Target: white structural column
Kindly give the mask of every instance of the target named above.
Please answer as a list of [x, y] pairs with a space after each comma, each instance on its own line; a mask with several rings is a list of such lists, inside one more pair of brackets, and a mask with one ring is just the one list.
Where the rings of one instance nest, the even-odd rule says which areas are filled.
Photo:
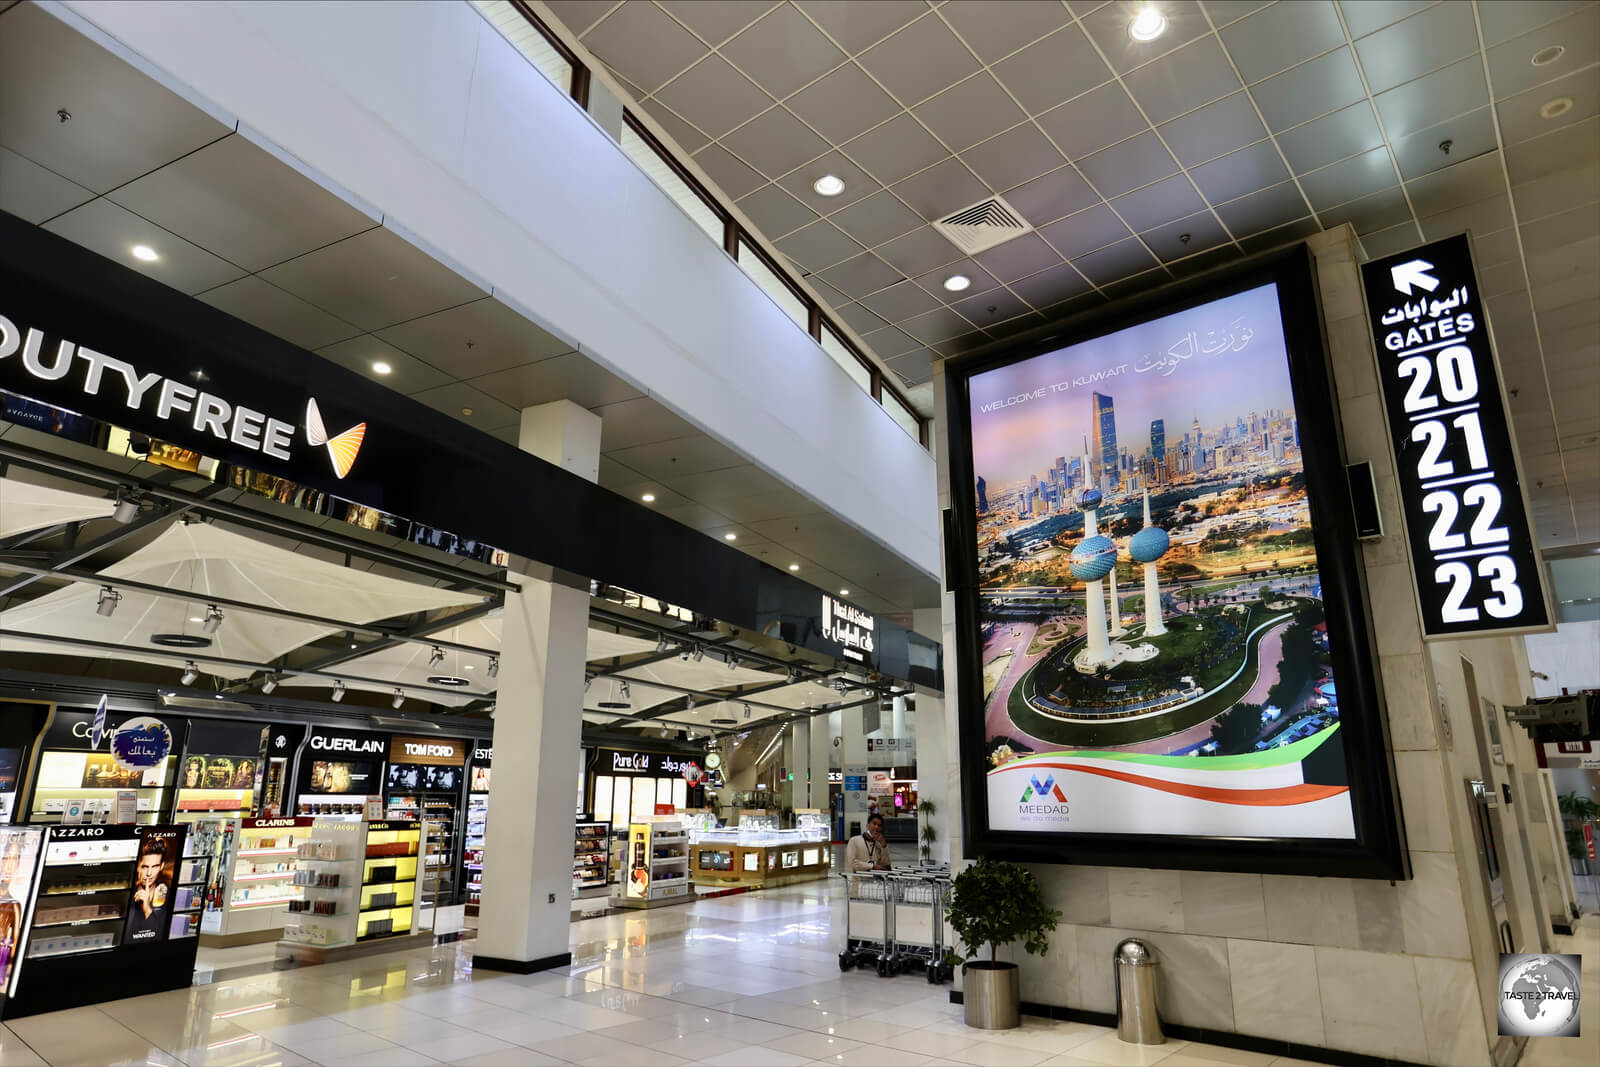
[[827, 811], [831, 821], [832, 813], [829, 807], [829, 795], [828, 780], [832, 747], [831, 742], [832, 734], [829, 726], [831, 715], [812, 715], [809, 724], [809, 764], [811, 775], [808, 806]]
[[[495, 722], [495, 745], [505, 770], [492, 778], [479, 932], [475, 962], [480, 967], [528, 972], [570, 963], [569, 926], [573, 808], [581, 746], [583, 681], [587, 639], [588, 592], [541, 576], [511, 575], [522, 591], [506, 594]], [[592, 480], [597, 474], [601, 419], [567, 400], [524, 410], [518, 444], [525, 449]]]
[[[854, 784], [865, 785], [859, 779], [852, 781], [853, 776], [865, 777], [868, 767], [862, 707], [840, 708], [842, 747], [841, 767], [847, 786]], [[852, 822], [859, 823], [864, 830], [868, 807], [868, 795], [865, 789], [853, 790], [846, 788], [843, 795], [845, 799], [844, 834], [847, 839], [850, 835]]]
[[792, 780], [785, 783], [787, 802], [790, 807], [798, 809], [809, 807], [808, 776], [811, 760], [811, 748], [810, 743], [811, 723], [807, 720], [790, 723], [785, 742], [785, 765], [788, 774], [792, 776]]

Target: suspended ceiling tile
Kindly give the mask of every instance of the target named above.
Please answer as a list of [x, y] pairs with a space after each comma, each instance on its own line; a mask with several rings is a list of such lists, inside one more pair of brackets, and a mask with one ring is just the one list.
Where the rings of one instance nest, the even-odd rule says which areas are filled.
[[604, 15], [617, 6], [617, 0], [545, 0], [545, 5], [574, 35], [581, 36], [588, 30]]
[[240, 135], [230, 135], [109, 193], [110, 199], [194, 243], [254, 272], [377, 226], [381, 219], [369, 217]]
[[[200, 110], [35, 4], [22, 4], [5, 10], [0, 28], [0, 144], [95, 192], [107, 192], [227, 134], [233, 128]], [[63, 122], [57, 112], [64, 109], [71, 119]]]
[[1375, 232], [1406, 223], [1412, 216], [1403, 189], [1393, 187], [1326, 210], [1319, 211], [1319, 216], [1326, 227], [1336, 227], [1348, 221], [1359, 234]]
[[695, 427], [652, 398], [642, 396], [632, 399], [596, 407], [592, 411], [601, 418], [601, 448], [604, 455], [640, 445], [651, 444], [689, 436], [697, 432]]
[[640, 104], [643, 110], [660, 125], [667, 137], [674, 141], [682, 153], [695, 153], [709, 143], [710, 138], [656, 99], [649, 99]]
[[[973, 259], [967, 258], [944, 264], [932, 271], [919, 275], [913, 279], [917, 284], [936, 297], [947, 302], [962, 298], [967, 294], [983, 292], [998, 286], [1000, 282]], [[952, 292], [944, 288], [945, 279], [957, 274], [967, 277], [970, 283], [969, 288], [961, 293]]]
[[907, 279], [862, 299], [861, 304], [876, 314], [890, 322], [897, 322], [940, 306], [941, 301]]
[[[1491, 48], [1488, 53], [1489, 72], [1497, 100], [1589, 66], [1600, 60], [1600, 6], [1591, 3], [1583, 6], [1572, 14]], [[1537, 66], [1531, 60], [1551, 47], [1560, 48], [1560, 55]]]
[[1103, 286], [1158, 265], [1147, 249], [1134, 237], [1116, 244], [1091, 252], [1072, 261], [1079, 271], [1095, 285]]
[[[183, 292], [192, 294], [213, 288], [242, 276], [246, 272], [231, 264], [101, 197], [46, 222], [43, 228]], [[135, 258], [130, 250], [139, 245], [147, 246], [157, 253], [158, 259], [148, 262]]]
[[412, 398], [469, 425], [482, 430], [491, 430], [519, 422], [519, 412], [488, 393], [464, 382], [457, 381], [412, 394]]
[[1071, 264], [1065, 263], [1011, 283], [1009, 288], [1035, 307], [1042, 309], [1052, 307], [1067, 299], [1078, 296], [1090, 290], [1089, 284]]
[[1205, 205], [1187, 175], [1178, 174], [1112, 200], [1111, 205], [1128, 225], [1138, 232], [1205, 209]]
[[1491, 109], [1485, 108], [1449, 120], [1403, 138], [1390, 137], [1394, 155], [1404, 178], [1409, 180], [1490, 153], [1497, 153], [1497, 143]]
[[0, 209], [36, 225], [93, 198], [91, 191], [5, 148], [0, 146]]
[[1487, 227], [1479, 226], [1479, 233], [1489, 233], [1511, 223], [1500, 159], [1493, 153], [1463, 161], [1408, 182], [1408, 187], [1419, 214], [1424, 217], [1457, 207], [1498, 199], [1504, 214], [1494, 214], [1495, 224]]
[[771, 109], [724, 137], [721, 142], [724, 147], [745, 162], [771, 178], [777, 178], [828, 151], [829, 144], [782, 106]]
[[971, 173], [970, 169], [960, 159], [952, 157], [904, 180], [893, 186], [893, 192], [930, 222], [969, 206], [986, 197], [991, 191]]
[[200, 300], [296, 345], [308, 349], [317, 349], [360, 335], [359, 329], [254, 276], [247, 276], [197, 295]]
[[474, 385], [517, 409], [561, 399], [569, 399], [583, 407], [594, 408], [643, 396], [640, 390], [612, 374], [581, 353], [572, 353], [473, 379]]
[[1116, 83], [1109, 83], [1038, 116], [1038, 123], [1068, 158], [1077, 161], [1093, 152], [1147, 130], [1148, 125], [1122, 86]]
[[1278, 3], [1227, 26], [1218, 33], [1247, 83], [1259, 81], [1344, 43], [1344, 32], [1331, 0], [1301, 0], [1293, 3]]
[[707, 53], [709, 47], [652, 3], [624, 3], [583, 36], [584, 45], [607, 64], [649, 93], [653, 93], [674, 76], [688, 68]]
[[1202, 193], [1211, 204], [1223, 203], [1288, 180], [1290, 176], [1274, 146], [1268, 143], [1255, 145], [1194, 168], [1188, 172]]
[[[991, 71], [1030, 114], [1036, 114], [1080, 95], [1110, 80], [1113, 75], [1078, 25], [1070, 25], [994, 65]], [[1051, 5], [1029, 4], [1042, 9]]]
[[774, 239], [815, 221], [818, 216], [780, 186], [771, 183], [738, 201], [737, 206], [756, 227], [760, 233]]
[[921, 0], [876, 0], [872, 3], [840, 3], [836, 0], [799, 0], [797, 5], [835, 41], [852, 55], [861, 52], [927, 12], [929, 6]]
[[366, 330], [376, 330], [489, 295], [390, 230], [380, 226], [260, 272], [264, 279]]
[[885, 362], [888, 367], [904, 380], [914, 384], [919, 384], [931, 381], [932, 375], [931, 365], [935, 355], [930, 349], [921, 348]]
[[1476, 52], [1478, 43], [1473, 6], [1465, 4], [1438, 4], [1357, 41], [1355, 47], [1371, 91], [1378, 94]]
[[1061, 260], [1060, 254], [1035, 233], [1022, 235], [978, 254], [974, 257], [985, 269], [1002, 282], [1018, 279], [1059, 264]]
[[950, 150], [958, 153], [1024, 120], [1026, 117], [990, 74], [980, 73], [955, 85], [913, 108], [912, 113]]
[[694, 503], [670, 507], [661, 507], [658, 502], [656, 509], [669, 519], [702, 532], [728, 531], [731, 527], [728, 517], [704, 505]]
[[813, 509], [814, 505], [802, 495], [786, 488], [779, 488], [764, 492], [735, 493], [715, 502], [717, 509], [738, 522], [747, 523], [801, 513]]
[[1060, 28], [1071, 20], [1071, 13], [1058, 4], [1037, 3], [1032, 0], [955, 0], [942, 6], [939, 13], [985, 63], [991, 63]]
[[828, 217], [831, 223], [867, 247], [872, 247], [920, 227], [924, 221], [887, 190], [881, 190], [869, 197], [839, 211]]
[[1277, 135], [1277, 142], [1289, 164], [1296, 172], [1304, 173], [1384, 145], [1383, 134], [1369, 100], [1362, 101]]
[[1206, 36], [1162, 58], [1124, 76], [1124, 82], [1151, 122], [1159, 124], [1204, 104], [1241, 90], [1243, 85], [1215, 37]]
[[1341, 48], [1251, 86], [1251, 94], [1271, 130], [1279, 132], [1364, 99], [1366, 92], [1349, 49]]
[[571, 345], [555, 337], [494, 297], [486, 297], [401, 323], [377, 333], [384, 340], [459, 378], [474, 378], [572, 352]]
[[1281, 226], [1246, 237], [1240, 236], [1240, 231], [1234, 230], [1244, 251], [1249, 254], [1275, 249], [1297, 242], [1322, 230], [1311, 217], [1306, 217]]
[[[452, 380], [450, 376], [411, 355], [369, 334], [362, 335], [318, 349], [318, 355], [402, 393], [411, 394], [446, 384]], [[378, 374], [372, 367], [381, 361], [392, 369], [388, 375]]]
[[1021, 212], [1025, 220], [1038, 227], [1099, 202], [1099, 198], [1084, 180], [1075, 167], [1068, 165], [1004, 192], [1005, 199], [1014, 208]]
[[1180, 163], [1187, 167], [1194, 166], [1263, 140], [1268, 135], [1247, 92], [1240, 91], [1165, 124], [1158, 131]]
[[842, 66], [789, 98], [785, 105], [815, 129], [835, 143], [841, 143], [890, 118], [900, 110], [899, 105], [853, 62]]
[[714, 48], [759, 18], [774, 6], [773, 0], [662, 0], [659, 5]]
[[1231, 241], [1216, 217], [1209, 211], [1201, 212], [1142, 231], [1140, 237], [1159, 259], [1166, 263], [1185, 259]]
[[1488, 94], [1481, 57], [1475, 53], [1467, 57], [1422, 77], [1376, 96], [1375, 102], [1386, 133], [1392, 141], [1456, 116], [1487, 106]]
[[694, 155], [693, 159], [702, 169], [715, 187], [727, 197], [736, 200], [755, 190], [765, 183], [765, 179], [752, 168], [731, 154], [719, 144], [711, 144]]
[[860, 55], [857, 62], [904, 105], [911, 106], [976, 72], [979, 68], [978, 61], [941, 20], [929, 13], [880, 42]]
[[942, 308], [901, 322], [899, 327], [925, 344], [932, 344], [963, 335], [972, 331], [973, 325], [956, 312], [948, 308]]
[[727, 514], [736, 521], [746, 521], [729, 506], [744, 497], [765, 495], [783, 488], [776, 478], [762, 469], [748, 464], [741, 466], [691, 474], [678, 474], [662, 480], [669, 486], [693, 501], [708, 504]]
[[711, 54], [657, 93], [657, 98], [712, 137], [720, 137], [770, 106], [773, 99], [718, 55]]
[[[1600, 65], [1558, 79], [1499, 102], [1497, 109], [1505, 143], [1508, 146], [1540, 136], [1548, 132], [1588, 121], [1600, 113]], [[1569, 96], [1574, 104], [1564, 112], [1547, 119], [1539, 113], [1545, 103]]]
[[776, 247], [807, 271], [818, 272], [863, 252], [861, 246], [844, 235], [827, 220], [820, 220], [775, 242]]
[[774, 96], [781, 99], [815, 80], [844, 61], [845, 54], [826, 38], [805, 16], [792, 6], [785, 4], [776, 8], [722, 46], [720, 52]]
[[1352, 39], [1358, 39], [1401, 20], [1430, 6], [1436, 0], [1342, 0], [1340, 5]]
[[1057, 171], [1066, 162], [1061, 154], [1033, 123], [1026, 122], [965, 151], [960, 158], [992, 189], [1007, 190], [1032, 180], [1048, 172]]
[[888, 360], [921, 347], [924, 343], [896, 327], [890, 326], [863, 335], [863, 341], [881, 358]]
[[859, 297], [874, 292], [898, 281], [903, 276], [900, 272], [871, 253], [866, 253], [835, 265], [820, 273], [822, 279], [849, 297]]
[[1387, 149], [1380, 148], [1299, 177], [1299, 182], [1313, 208], [1318, 211], [1343, 203], [1397, 184], [1398, 177]]
[[[1031, 311], [1031, 306], [1008, 288], [999, 288], [983, 294], [979, 294], [953, 303], [951, 307], [974, 325], [987, 329], [997, 324], [1007, 322]], [[1059, 258], [1052, 253], [1052, 261], [1061, 266]]]
[[1146, 132], [1079, 160], [1077, 166], [1103, 197], [1112, 197], [1152, 183], [1176, 173], [1179, 169], [1170, 152], [1162, 144], [1154, 132]]
[[841, 305], [834, 305], [834, 314], [857, 334], [862, 336], [882, 328], [887, 324], [883, 319], [859, 304], [850, 303]]
[[705, 434], [696, 435], [622, 449], [610, 453], [611, 458], [649, 478], [669, 481], [676, 476], [690, 475], [749, 465], [748, 461], [736, 452]]

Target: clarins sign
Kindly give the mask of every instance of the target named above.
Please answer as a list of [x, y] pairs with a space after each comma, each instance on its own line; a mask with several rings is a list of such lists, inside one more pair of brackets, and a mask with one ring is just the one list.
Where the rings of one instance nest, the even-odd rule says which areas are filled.
[[390, 763], [449, 765], [460, 766], [466, 762], [466, 742], [455, 739], [396, 735], [391, 738], [389, 754]]

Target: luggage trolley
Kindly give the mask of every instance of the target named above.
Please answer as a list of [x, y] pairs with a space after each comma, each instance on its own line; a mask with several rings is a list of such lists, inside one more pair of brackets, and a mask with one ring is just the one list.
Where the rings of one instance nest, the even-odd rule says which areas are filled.
[[894, 900], [892, 974], [913, 967], [921, 967], [930, 984], [938, 984], [951, 978], [953, 970], [944, 960], [944, 904], [950, 885], [948, 865], [899, 869], [890, 873]]
[[894, 954], [894, 885], [887, 871], [842, 872], [847, 885], [845, 945], [838, 958], [841, 971], [848, 971], [855, 967], [875, 967], [879, 976], [886, 977], [898, 972]]

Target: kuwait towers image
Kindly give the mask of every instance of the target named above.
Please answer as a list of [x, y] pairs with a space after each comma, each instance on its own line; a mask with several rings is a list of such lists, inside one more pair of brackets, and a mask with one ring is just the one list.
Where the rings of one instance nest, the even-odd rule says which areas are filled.
[[[1074, 666], [1081, 672], [1090, 673], [1115, 661], [1108, 638], [1103, 580], [1115, 567], [1117, 552], [1115, 544], [1097, 531], [1097, 509], [1102, 500], [1102, 493], [1091, 482], [1079, 496], [1078, 503], [1084, 514], [1085, 539], [1073, 549], [1070, 558], [1070, 570], [1074, 576], [1086, 582], [1086, 601], [1085, 610], [1088, 634], [1086, 648], [1075, 657]], [[1091, 471], [1089, 458], [1086, 454], [1082, 465], [1085, 472]]]
[[1149, 638], [1167, 633], [1163, 623], [1156, 563], [1169, 550], [1170, 540], [1166, 531], [1152, 525], [1149, 494], [1147, 489], [1143, 494], [1144, 526], [1129, 541], [1129, 555], [1135, 561], [1144, 564], [1144, 589], [1146, 620], [1144, 635]]

